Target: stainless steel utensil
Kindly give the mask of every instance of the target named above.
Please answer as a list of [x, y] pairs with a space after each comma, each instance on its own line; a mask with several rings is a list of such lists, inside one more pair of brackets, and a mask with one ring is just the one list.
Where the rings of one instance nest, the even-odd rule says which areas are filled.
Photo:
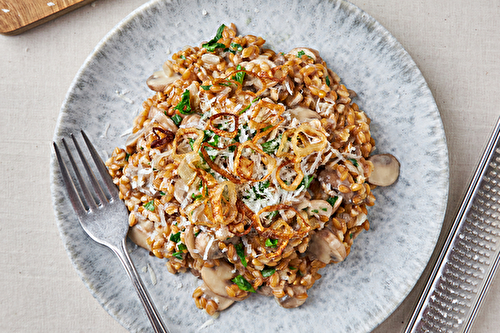
[[[54, 148], [68, 196], [77, 215], [82, 227], [93, 240], [109, 248], [119, 259], [127, 274], [131, 280], [142, 303], [155, 332], [170, 333], [164, 323], [149, 294], [145, 288], [128, 254], [126, 247], [126, 238], [129, 227], [128, 222], [128, 212], [126, 206], [119, 198], [119, 193], [106, 168], [86, 134], [82, 130], [82, 135], [104, 185], [100, 185], [73, 135], [71, 137], [90, 182], [85, 181], [64, 139], [62, 141], [75, 175], [78, 181], [78, 186], [74, 183], [60, 153], [58, 146], [54, 142]], [[79, 193], [83, 193], [83, 198]]]
[[499, 263], [500, 245], [500, 119], [499, 119], [479, 164], [438, 259], [406, 329], [404, 333], [429, 332], [468, 332], [472, 326], [476, 314], [492, 280]]

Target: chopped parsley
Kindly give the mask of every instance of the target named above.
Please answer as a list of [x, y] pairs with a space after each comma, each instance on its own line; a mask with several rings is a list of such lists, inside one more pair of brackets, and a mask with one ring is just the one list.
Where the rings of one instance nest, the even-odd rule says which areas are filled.
[[297, 57], [300, 58], [304, 55], [305, 55], [305, 52], [302, 50], [297, 53]]
[[125, 160], [127, 163], [129, 159], [129, 158], [131, 155], [132, 154], [126, 153]]
[[241, 52], [243, 50], [243, 46], [239, 44], [235, 43], [231, 43], [230, 46], [230, 48], [236, 51]]
[[311, 175], [304, 177], [300, 184], [299, 183], [299, 187], [302, 186], [303, 186], [307, 189], [308, 189], [311, 183], [314, 178], [314, 175]]
[[260, 99], [260, 97], [255, 97], [257, 98], [253, 99], [251, 103], [246, 107], [237, 114], [240, 115], [242, 114], [250, 108], [252, 104]]
[[203, 197], [203, 195], [202, 194], [196, 195], [193, 193], [192, 196], [193, 201], [197, 201], [195, 200], [202, 199]]
[[216, 48], [225, 48], [227, 47], [223, 44], [218, 42], [222, 37], [222, 33], [226, 25], [222, 24], [218, 29], [216, 34], [211, 40], [204, 44], [202, 44], [202, 47], [205, 48], [210, 52], [214, 52]]
[[315, 209], [313, 210], [312, 211], [312, 212], [317, 214], [318, 212], [319, 214], [319, 211]]
[[187, 89], [182, 93], [181, 100], [181, 101], [173, 108], [177, 110], [182, 114], [191, 114], [192, 112], [192, 110], [190, 104], [190, 91]]
[[255, 293], [255, 291], [253, 287], [242, 275], [239, 275], [237, 276], [231, 280], [233, 282], [238, 286], [240, 290], [247, 291]]
[[201, 85], [201, 88], [206, 91], [210, 89], [212, 86], [213, 85]]
[[263, 151], [268, 154], [274, 154], [278, 148], [281, 140], [282, 139], [278, 138], [277, 139], [269, 141], [266, 142], [261, 144], [262, 148]]
[[178, 252], [176, 252], [172, 254], [172, 256], [180, 260], [184, 259], [183, 258], [182, 254], [184, 253], [181, 251]]
[[169, 240], [174, 242], [177, 243], [180, 241], [180, 232], [181, 234], [180, 230], [179, 232], [170, 235]]
[[242, 263], [244, 267], [247, 267], [247, 262], [245, 256], [243, 244], [240, 243], [235, 246], [236, 252], [239, 257], [240, 258]]
[[329, 209], [325, 208], [321, 208], [322, 211], [327, 211]]
[[166, 195], [166, 193], [162, 191], [159, 191], [160, 195], [162, 196]]
[[351, 161], [355, 167], [358, 167], [359, 165], [356, 159], [349, 159], [349, 161]]
[[350, 233], [349, 236], [351, 240], [353, 237], [353, 233]]
[[267, 240], [266, 238], [265, 245], [268, 247], [276, 248], [278, 244], [278, 239], [276, 239], [268, 238]]
[[181, 243], [179, 244], [178, 245], [178, 250], [181, 251], [187, 250], [187, 248], [185, 244]]
[[193, 138], [189, 138], [189, 140], [188, 138], [189, 144], [192, 150], [194, 150], [194, 146], [195, 140]]
[[333, 207], [338, 199], [338, 196], [334, 196], [336, 197], [329, 197], [327, 200], [328, 204], [329, 202], [332, 207]]
[[262, 276], [265, 277], [269, 277], [273, 275], [275, 273], [276, 269], [271, 267], [267, 267], [267, 265], [261, 272]]
[[152, 200], [148, 202], [143, 205], [144, 208], [152, 212], [154, 212], [155, 209], [154, 200]]
[[180, 58], [184, 60], [186, 60], [186, 57], [183, 55], [181, 55]]
[[327, 86], [330, 86], [330, 82], [331, 84], [329, 77], [330, 76], [326, 76], [326, 80], [325, 78]]
[[[243, 81], [245, 76], [245, 72], [238, 72], [231, 78], [234, 80], [240, 83], [241, 84], [243, 84]], [[245, 70], [245, 68], [242, 68], [241, 65], [237, 65], [237, 70]]]
[[171, 118], [172, 120], [175, 124], [175, 125], [179, 126], [179, 125], [182, 121], [183, 118], [179, 115], [178, 114], [174, 114]]

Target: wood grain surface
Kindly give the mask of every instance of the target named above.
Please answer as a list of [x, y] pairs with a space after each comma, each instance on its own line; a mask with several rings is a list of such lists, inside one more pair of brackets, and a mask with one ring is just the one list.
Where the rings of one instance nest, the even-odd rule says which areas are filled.
[[0, 33], [7, 35], [16, 35], [62, 15], [70, 11], [96, 0], [0, 0]]

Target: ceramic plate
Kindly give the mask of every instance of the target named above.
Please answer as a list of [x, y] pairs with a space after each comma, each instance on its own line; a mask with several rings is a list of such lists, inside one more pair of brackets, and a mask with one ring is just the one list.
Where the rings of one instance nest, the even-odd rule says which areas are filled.
[[[171, 275], [166, 269], [164, 261], [150, 256], [144, 249], [134, 249], [132, 258], [163, 315], [173, 332], [194, 332], [203, 326], [204, 332], [368, 332], [384, 320], [408, 294], [425, 268], [436, 243], [443, 221], [448, 193], [448, 165], [447, 148], [440, 115], [427, 84], [410, 56], [388, 31], [370, 16], [350, 3], [337, 0], [249, 1], [174, 1], [151, 1], [128, 16], [102, 40], [83, 65], [70, 88], [60, 114], [54, 140], [58, 143], [61, 138], [83, 128], [105, 159], [115, 146], [123, 146], [126, 138], [122, 134], [129, 128], [143, 101], [152, 94], [144, 82], [174, 52], [186, 45], [197, 45], [212, 38], [221, 23], [235, 23], [240, 33], [263, 36], [269, 46], [277, 51], [286, 51], [299, 46], [307, 46], [318, 50], [325, 61], [342, 79], [346, 86], [359, 94], [356, 101], [372, 120], [372, 135], [376, 141], [377, 153], [393, 153], [401, 163], [401, 174], [397, 183], [389, 188], [376, 188], [377, 203], [369, 211], [371, 229], [358, 237], [347, 260], [338, 265], [330, 265], [321, 271], [322, 277], [309, 292], [309, 298], [302, 307], [289, 310], [281, 308], [271, 299], [255, 294], [243, 302], [236, 303], [216, 320], [196, 308], [191, 296], [199, 281], [190, 274]], [[75, 268], [98, 302], [121, 324], [132, 332], [149, 331], [149, 324], [132, 287], [119, 263], [108, 250], [91, 241], [81, 229], [69, 203], [53, 159], [52, 178], [52, 194], [60, 234]], [[157, 283], [153, 286], [150, 271], [156, 274]]]

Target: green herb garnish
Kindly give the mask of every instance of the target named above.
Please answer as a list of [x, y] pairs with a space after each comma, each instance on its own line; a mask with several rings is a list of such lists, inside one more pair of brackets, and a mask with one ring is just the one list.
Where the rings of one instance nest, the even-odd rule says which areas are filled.
[[193, 192], [192, 197], [193, 201], [195, 201], [199, 199], [202, 199], [203, 197], [201, 194], [197, 195], [196, 196]]
[[313, 210], [312, 211], [312, 212], [317, 214], [318, 212], [319, 214], [319, 211], [315, 209]]
[[255, 293], [255, 291], [253, 287], [242, 275], [239, 275], [237, 276], [231, 280], [233, 282], [238, 286], [240, 290], [247, 291]]
[[218, 42], [222, 37], [222, 33], [226, 25], [222, 24], [218, 29], [216, 34], [211, 40], [204, 44], [202, 44], [202, 47], [207, 49], [210, 52], [214, 52], [216, 48], [223, 48], [227, 47], [223, 44]]
[[245, 256], [243, 244], [240, 243], [235, 246], [236, 252], [239, 257], [240, 258], [242, 263], [244, 267], [247, 267], [247, 262]]
[[126, 153], [125, 160], [127, 163], [129, 159], [129, 158], [131, 155], [132, 154]]
[[329, 209], [325, 208], [321, 208], [322, 211], [327, 211]]
[[178, 252], [176, 252], [172, 254], [172, 256], [180, 260], [184, 259], [183, 258], [182, 254], [184, 253], [181, 251]]
[[178, 250], [181, 251], [187, 250], [187, 248], [185, 244], [181, 243], [179, 244], [178, 245]]
[[300, 58], [304, 55], [305, 55], [305, 52], [302, 50], [297, 53], [297, 57]]
[[325, 78], [327, 86], [330, 86], [330, 81], [329, 76], [326, 76], [326, 80]]
[[310, 176], [305, 176], [299, 185], [299, 187], [304, 185], [305, 189], [308, 189], [311, 183], [314, 178], [314, 175], [308, 175]]
[[279, 141], [277, 140], [272, 140], [261, 144], [263, 151], [268, 154], [272, 154], [275, 153], [279, 146]]
[[269, 277], [273, 275], [275, 273], [276, 269], [271, 267], [268, 267], [264, 268], [261, 272], [262, 276], [265, 277]]
[[278, 244], [278, 239], [276, 239], [268, 238], [267, 240], [266, 238], [265, 245], [268, 247], [276, 248]]
[[329, 197], [327, 200], [328, 204], [329, 202], [332, 207], [333, 207], [338, 199], [338, 196], [334, 196], [336, 197]]
[[231, 49], [241, 52], [243, 50], [243, 46], [239, 44], [235, 43], [231, 43], [230, 46]]
[[[243, 84], [243, 81], [245, 76], [245, 72], [238, 72], [231, 78], [234, 80], [240, 83], [241, 84]], [[242, 68], [241, 65], [237, 65], [237, 70], [245, 70], [245, 68]]]
[[179, 111], [180, 113], [185, 114], [191, 114], [192, 112], [192, 110], [190, 104], [190, 92], [187, 88], [182, 94], [181, 99], [181, 101], [173, 108]]
[[181, 55], [180, 58], [184, 60], [186, 60], [186, 57], [183, 55]]
[[206, 91], [210, 89], [212, 85], [201, 85], [201, 88]]
[[242, 114], [250, 108], [252, 104], [260, 99], [260, 97], [255, 97], [257, 98], [253, 99], [251, 103], [246, 107], [237, 114], [240, 115]]
[[180, 232], [181, 234], [180, 230], [179, 232], [170, 235], [169, 240], [174, 242], [177, 243], [180, 241]]
[[349, 161], [351, 161], [355, 167], [358, 167], [359, 165], [356, 159], [349, 159]]
[[172, 121], [176, 124], [174, 125], [180, 126], [178, 125], [182, 122], [183, 118], [180, 115], [176, 114], [175, 114], [171, 117]]
[[154, 212], [155, 208], [154, 204], [154, 200], [152, 200], [148, 202], [143, 205], [144, 208], [152, 212]]
[[162, 196], [166, 195], [166, 193], [162, 191], [159, 191], [160, 195]]

